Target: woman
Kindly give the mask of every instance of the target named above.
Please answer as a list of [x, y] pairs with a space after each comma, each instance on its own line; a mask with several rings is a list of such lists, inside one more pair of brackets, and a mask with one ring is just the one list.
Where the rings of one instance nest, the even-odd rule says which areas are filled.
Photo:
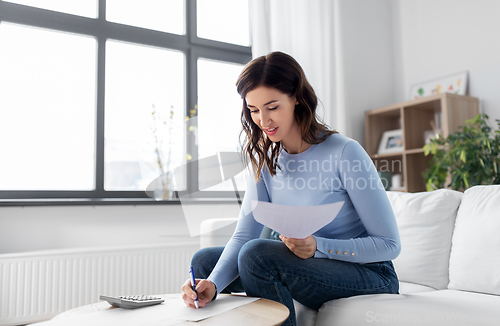
[[[242, 122], [246, 137], [243, 149], [255, 172], [255, 180], [250, 180], [235, 232], [225, 247], [208, 248], [197, 251], [192, 260], [199, 298], [199, 306], [203, 307], [215, 298], [218, 292], [245, 292], [250, 296], [262, 297], [280, 302], [288, 307], [290, 315], [283, 325], [295, 325], [296, 321], [293, 299], [312, 309], [318, 310], [323, 303], [333, 299], [365, 294], [386, 293], [398, 293], [398, 281], [391, 260], [397, 257], [400, 251], [399, 234], [392, 209], [372, 161], [358, 143], [327, 128], [316, 116], [317, 98], [300, 65], [288, 55], [278, 51], [255, 59], [245, 66], [237, 81], [237, 90], [243, 100]], [[259, 238], [263, 226], [254, 220], [251, 207], [252, 200], [299, 206], [312, 206], [344, 201], [344, 205], [338, 215], [331, 223], [304, 239], [286, 238], [280, 234], [280, 241]], [[182, 287], [183, 299], [188, 306], [194, 307], [195, 294], [188, 281]]]

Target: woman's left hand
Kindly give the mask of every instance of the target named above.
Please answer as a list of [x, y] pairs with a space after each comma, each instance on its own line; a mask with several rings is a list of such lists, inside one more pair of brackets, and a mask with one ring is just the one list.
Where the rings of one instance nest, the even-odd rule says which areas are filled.
[[311, 235], [304, 239], [288, 238], [282, 235], [279, 236], [279, 237], [289, 249], [291, 251], [300, 258], [305, 259], [313, 257], [317, 248], [317, 245], [315, 237]]

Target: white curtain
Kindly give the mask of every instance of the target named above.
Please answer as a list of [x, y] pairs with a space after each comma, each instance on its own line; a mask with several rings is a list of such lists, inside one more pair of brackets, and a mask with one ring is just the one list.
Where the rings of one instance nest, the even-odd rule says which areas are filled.
[[336, 66], [336, 61], [335, 36], [334, 15], [337, 1], [325, 0], [249, 0], [253, 56], [255, 58], [273, 51], [281, 51], [289, 54], [297, 60], [304, 70], [309, 81], [315, 90], [320, 101], [319, 104], [318, 113], [331, 128], [338, 130], [345, 135], [349, 134], [348, 126], [345, 115], [336, 108], [342, 107], [342, 93], [338, 88], [342, 86], [342, 68]]

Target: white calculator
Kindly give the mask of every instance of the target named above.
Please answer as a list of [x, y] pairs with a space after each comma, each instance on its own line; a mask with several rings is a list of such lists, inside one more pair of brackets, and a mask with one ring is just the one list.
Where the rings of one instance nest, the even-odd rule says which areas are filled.
[[128, 309], [132, 309], [149, 306], [153, 305], [160, 304], [165, 301], [164, 299], [147, 295], [138, 295], [120, 296], [116, 297], [101, 295], [99, 300], [104, 300], [113, 306], [116, 307]]

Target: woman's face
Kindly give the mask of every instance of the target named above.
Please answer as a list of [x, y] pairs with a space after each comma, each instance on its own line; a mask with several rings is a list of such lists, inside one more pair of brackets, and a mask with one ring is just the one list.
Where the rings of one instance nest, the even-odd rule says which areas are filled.
[[245, 100], [253, 122], [263, 130], [272, 142], [277, 142], [281, 141], [286, 148], [288, 144], [295, 144], [302, 139], [299, 126], [295, 120], [294, 114], [295, 106], [298, 103], [295, 98], [287, 95], [274, 88], [260, 86], [247, 93]]

